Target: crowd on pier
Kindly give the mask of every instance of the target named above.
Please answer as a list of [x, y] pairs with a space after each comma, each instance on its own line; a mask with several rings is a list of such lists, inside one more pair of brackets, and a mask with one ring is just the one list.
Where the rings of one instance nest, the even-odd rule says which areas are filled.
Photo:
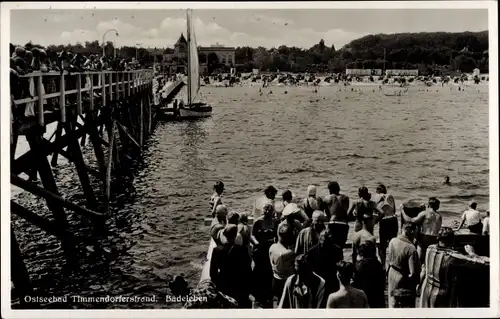
[[[32, 103], [29, 104], [22, 108], [17, 108], [15, 101], [22, 99], [37, 96], [38, 87], [34, 78], [24, 78], [21, 76], [34, 72], [40, 72], [55, 75], [53, 76], [44, 76], [42, 79], [42, 84], [41, 88], [44, 94], [49, 94], [59, 92], [60, 81], [56, 76], [65, 71], [70, 73], [90, 71], [124, 71], [140, 69], [141, 65], [134, 58], [130, 59], [123, 59], [102, 55], [74, 53], [68, 51], [54, 52], [46, 52], [44, 49], [36, 47], [28, 49], [24, 47], [15, 47], [11, 45], [10, 52], [10, 77], [11, 99], [13, 114], [16, 119], [33, 116], [35, 115], [35, 110]], [[57, 97], [48, 99], [44, 101], [44, 109], [49, 111], [59, 108], [58, 103], [59, 99]], [[65, 85], [67, 90], [76, 88], [76, 79], [72, 78], [66, 78]], [[70, 95], [67, 99], [67, 103], [75, 102], [76, 98]], [[85, 95], [83, 99], [89, 99]], [[89, 81], [88, 77], [85, 81]]]
[[[214, 219], [210, 229], [210, 235], [216, 245], [211, 254], [209, 278], [203, 279], [194, 294], [217, 297], [218, 303], [209, 307], [268, 308], [384, 308], [408, 308], [417, 307], [417, 300], [425, 272], [425, 261], [426, 251], [431, 245], [446, 246], [453, 242], [454, 231], [467, 227], [471, 233], [488, 235], [489, 231], [489, 217], [482, 219], [475, 202], [471, 202], [462, 216], [462, 221], [457, 228], [443, 227], [439, 199], [430, 197], [426, 206], [409, 200], [400, 206], [401, 228], [398, 219], [394, 199], [383, 184], [378, 185], [373, 199], [367, 187], [360, 187], [358, 193], [359, 198], [353, 201], [341, 193], [339, 184], [333, 181], [328, 184], [329, 195], [320, 198], [314, 185], [309, 186], [302, 202], [296, 203], [290, 190], [282, 191], [282, 203], [276, 200], [277, 190], [272, 186], [266, 187], [263, 197], [256, 201], [253, 214], [253, 226], [249, 221], [250, 216], [229, 211], [223, 203], [224, 184], [217, 181], [210, 202], [210, 210]], [[345, 260], [344, 255], [351, 220], [354, 221], [354, 235], [352, 239], [352, 260]], [[189, 302], [187, 308], [202, 308], [208, 306]], [[466, 249], [470, 255], [475, 255], [474, 246], [468, 245]], [[379, 235], [375, 236], [374, 227], [379, 224]]]

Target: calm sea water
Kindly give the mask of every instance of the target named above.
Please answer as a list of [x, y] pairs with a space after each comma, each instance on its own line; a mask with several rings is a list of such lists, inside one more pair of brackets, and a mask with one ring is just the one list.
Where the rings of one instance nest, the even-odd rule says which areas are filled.
[[[277, 87], [264, 89], [260, 96], [258, 87], [202, 88], [203, 99], [214, 106], [213, 117], [201, 121], [160, 123], [150, 141], [143, 167], [138, 171], [133, 183], [136, 194], [133, 200], [117, 213], [110, 225], [112, 235], [120, 239], [120, 250], [105, 273], [90, 269], [88, 274], [69, 285], [59, 287], [57, 291], [87, 293], [106, 290], [115, 294], [168, 293], [167, 280], [173, 276], [182, 274], [193, 286], [197, 282], [209, 241], [208, 229], [202, 223], [208, 212], [208, 202], [214, 181], [222, 180], [227, 187], [222, 200], [231, 210], [250, 211], [254, 200], [269, 183], [281, 190], [289, 189], [298, 196], [303, 196], [309, 184], [317, 184], [319, 195], [327, 195], [326, 185], [329, 181], [338, 180], [342, 192], [355, 200], [358, 187], [366, 185], [373, 194], [378, 181], [384, 183], [399, 203], [407, 199], [426, 200], [430, 195], [441, 199], [441, 210], [446, 224], [459, 217], [470, 199], [477, 201], [481, 211], [488, 210], [489, 192], [488, 116], [488, 88], [484, 86], [469, 87], [464, 93], [453, 87], [427, 89], [413, 86], [404, 96], [385, 96], [373, 87], [357, 87], [354, 93], [350, 88], [320, 87], [315, 94], [310, 86], [289, 88]], [[37, 276], [58, 265], [50, 255], [41, 262], [32, 248], [27, 264], [38, 267]], [[55, 240], [51, 245], [52, 256], [61, 254], [59, 246]], [[442, 185], [445, 175], [450, 175], [452, 186]], [[34, 231], [31, 238], [43, 235]]]

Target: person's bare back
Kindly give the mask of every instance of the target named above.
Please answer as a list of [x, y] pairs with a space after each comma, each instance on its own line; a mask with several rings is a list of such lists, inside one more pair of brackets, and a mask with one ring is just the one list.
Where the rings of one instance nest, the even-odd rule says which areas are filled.
[[346, 195], [338, 194], [339, 195], [334, 194], [330, 194], [324, 198], [324, 202], [330, 216], [330, 220], [335, 221], [339, 221], [348, 222], [347, 214], [349, 209], [349, 199]]
[[369, 308], [369, 307], [366, 295], [362, 290], [351, 287], [343, 289], [331, 294], [328, 298], [327, 304], [327, 308]]

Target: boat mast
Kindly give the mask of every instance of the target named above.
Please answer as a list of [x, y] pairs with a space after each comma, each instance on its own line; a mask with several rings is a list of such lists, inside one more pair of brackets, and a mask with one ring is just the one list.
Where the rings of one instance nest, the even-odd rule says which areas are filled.
[[191, 61], [190, 44], [191, 40], [190, 31], [190, 23], [189, 10], [191, 9], [187, 9], [187, 60], [187, 74], [188, 78], [187, 82], [188, 90], [187, 104], [190, 105], [191, 103], [191, 93], [192, 95], [191, 88], [191, 67], [190, 69]]

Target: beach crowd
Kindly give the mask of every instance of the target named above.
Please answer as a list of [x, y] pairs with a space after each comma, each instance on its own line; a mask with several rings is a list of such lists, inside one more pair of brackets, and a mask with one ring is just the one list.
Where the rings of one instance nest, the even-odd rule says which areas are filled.
[[[194, 293], [217, 296], [218, 302], [209, 307], [273, 308], [411, 308], [423, 305], [417, 303], [425, 272], [425, 255], [430, 246], [446, 247], [453, 244], [454, 231], [467, 227], [472, 234], [489, 235], [489, 216], [482, 219], [475, 202], [471, 202], [462, 216], [462, 220], [457, 228], [442, 227], [442, 217], [439, 211], [441, 201], [434, 197], [429, 198], [426, 205], [410, 200], [400, 205], [401, 223], [398, 219], [394, 199], [383, 184], [379, 184], [373, 197], [365, 186], [358, 189], [358, 199], [351, 201], [347, 196], [340, 193], [340, 184], [331, 181], [328, 185], [329, 196], [317, 197], [317, 187], [311, 184], [307, 189], [307, 196], [299, 203], [295, 203], [291, 190], [282, 191], [282, 203], [276, 200], [277, 189], [269, 185], [264, 191], [264, 196], [256, 200], [253, 215], [253, 226], [249, 221], [249, 215], [229, 211], [223, 203], [224, 184], [217, 181], [210, 201], [210, 211], [213, 217], [210, 234], [216, 245], [211, 254], [209, 278], [202, 280]], [[354, 221], [354, 235], [352, 239], [352, 259], [345, 261], [344, 252], [350, 227], [348, 223]], [[466, 245], [466, 253], [472, 256], [476, 255], [473, 245]], [[185, 308], [203, 308], [208, 306], [197, 304], [186, 304]], [[379, 225], [378, 242], [374, 230], [375, 224]]]

